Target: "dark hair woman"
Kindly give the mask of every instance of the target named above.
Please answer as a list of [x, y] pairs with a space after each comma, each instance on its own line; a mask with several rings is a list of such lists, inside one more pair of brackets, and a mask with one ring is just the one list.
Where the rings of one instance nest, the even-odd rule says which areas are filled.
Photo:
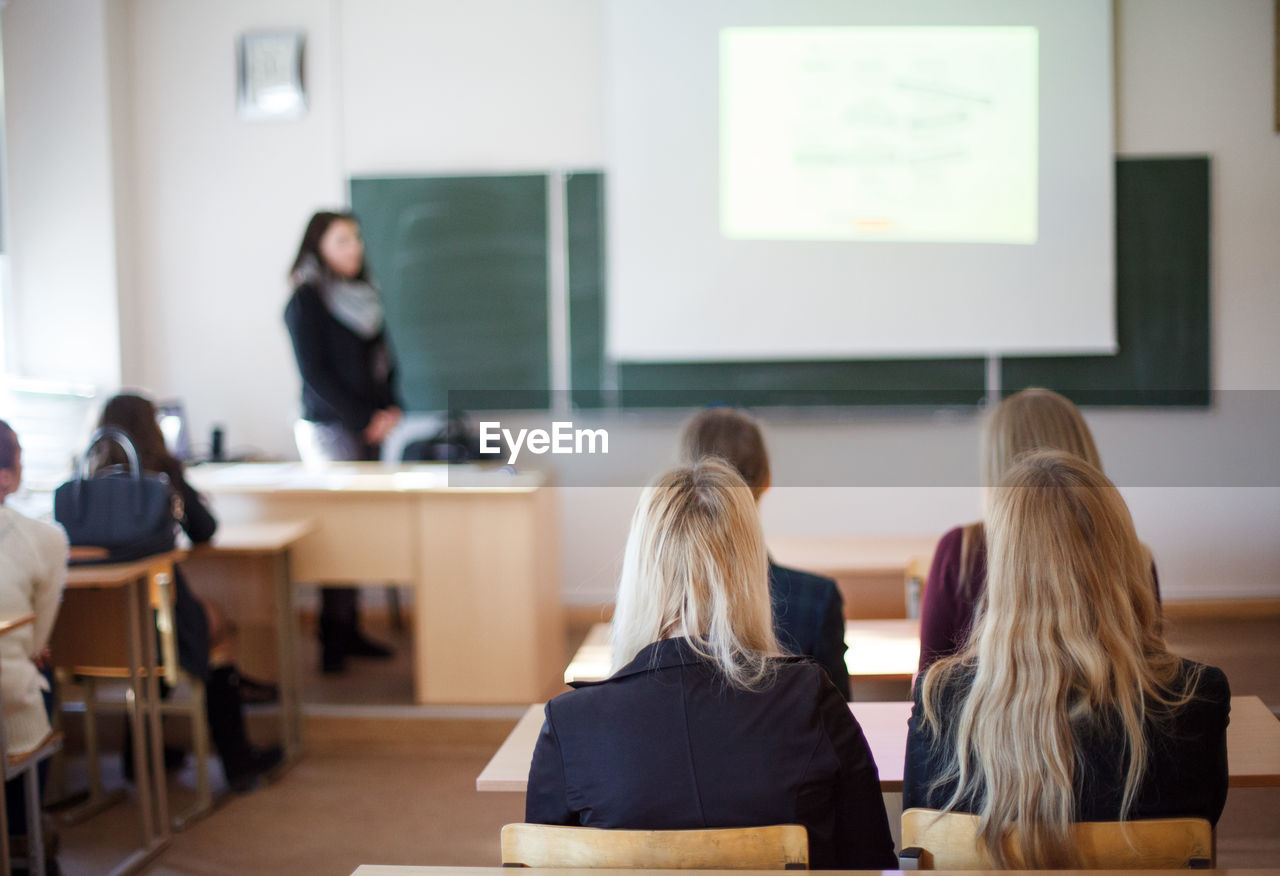
[[[304, 463], [378, 459], [382, 443], [402, 417], [395, 387], [395, 370], [378, 291], [370, 281], [358, 222], [352, 214], [323, 211], [313, 215], [306, 228], [289, 276], [294, 289], [284, 314], [302, 381], [302, 416], [295, 428], [295, 438]], [[321, 591], [320, 637], [324, 673], [342, 672], [347, 656], [388, 658], [390, 650], [359, 632], [357, 589], [325, 587]]]
[[[272, 698], [274, 687], [244, 678], [226, 656], [231, 629], [221, 614], [199, 600], [189, 588], [179, 565], [174, 567], [175, 596], [174, 619], [179, 664], [185, 672], [204, 681], [206, 688], [206, 712], [211, 736], [221, 758], [229, 787], [242, 792], [256, 787], [263, 775], [282, 761], [282, 752], [278, 747], [258, 748], [249, 743], [243, 716], [243, 702], [246, 695], [260, 700]], [[186, 481], [181, 463], [168, 452], [156, 416], [156, 408], [150, 400], [134, 394], [118, 394], [105, 404], [98, 427], [116, 427], [128, 434], [138, 453], [139, 464], [146, 471], [167, 476], [174, 495], [177, 522], [194, 543], [210, 541], [218, 524], [198, 493]], [[101, 442], [95, 449], [91, 470], [125, 462], [122, 449], [113, 443]], [[123, 748], [128, 772], [130, 747]]]

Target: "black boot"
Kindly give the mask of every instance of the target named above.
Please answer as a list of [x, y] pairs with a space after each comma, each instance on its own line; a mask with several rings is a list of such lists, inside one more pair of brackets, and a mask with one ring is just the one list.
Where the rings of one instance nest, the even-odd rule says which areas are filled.
[[351, 651], [352, 644], [356, 634], [357, 610], [357, 588], [340, 588], [326, 587], [321, 589], [321, 610], [318, 630], [321, 647], [321, 671], [326, 674], [340, 673], [346, 669], [346, 660]]
[[241, 793], [252, 790], [259, 786], [264, 775], [282, 762], [283, 754], [279, 747], [256, 748], [250, 743], [245, 728], [239, 676], [235, 666], [223, 666], [212, 669], [206, 687], [206, 708], [211, 737], [222, 761], [227, 783], [234, 791]]
[[390, 660], [394, 655], [393, 650], [388, 646], [369, 638], [357, 628], [351, 637], [349, 645], [349, 654], [353, 656], [383, 660]]

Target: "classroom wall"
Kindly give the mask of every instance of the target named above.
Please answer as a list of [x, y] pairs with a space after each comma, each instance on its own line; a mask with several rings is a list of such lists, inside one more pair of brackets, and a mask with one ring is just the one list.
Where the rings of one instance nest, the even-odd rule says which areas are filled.
[[[186, 399], [198, 440], [215, 421], [226, 425], [231, 447], [289, 456], [298, 385], [280, 315], [287, 292], [283, 277], [309, 211], [343, 201], [347, 176], [365, 173], [437, 173], [607, 167], [599, 0], [493, 1], [481, 5], [409, 0], [237, 0], [215, 4], [166, 0], [121, 0], [119, 28], [97, 25], [97, 40], [126, 50], [111, 54], [112, 74], [128, 85], [119, 143], [128, 143], [129, 210], [114, 225], [129, 225], [131, 282], [119, 289], [123, 380]], [[1207, 153], [1213, 156], [1212, 315], [1214, 410], [1089, 410], [1108, 469], [1124, 486], [1142, 536], [1154, 549], [1168, 598], [1280, 595], [1280, 461], [1280, 417], [1271, 398], [1280, 386], [1280, 297], [1274, 293], [1280, 259], [1280, 138], [1271, 129], [1272, 0], [1117, 0], [1117, 149], [1128, 155]], [[952, 416], [765, 412], [778, 487], [762, 503], [766, 530], [775, 534], [935, 532], [977, 516], [977, 422]], [[587, 603], [609, 599], [636, 487], [674, 457], [679, 416], [658, 413], [626, 419], [646, 439], [646, 450], [618, 462], [631, 486], [564, 488], [561, 503], [566, 598]], [[242, 30], [263, 25], [304, 28], [310, 113], [299, 122], [246, 124], [235, 117], [235, 38]], [[68, 43], [95, 37], [82, 26], [29, 11], [36, 0], [13, 0], [4, 13], [6, 73], [48, 75], [37, 54], [8, 48], [41, 24], [68, 28]], [[945, 487], [866, 486], [886, 459], [940, 459], [970, 474]], [[54, 204], [74, 156], [49, 165], [28, 145], [21, 170], [12, 144], [31, 137], [31, 115], [10, 111], [10, 180], [32, 173]], [[47, 350], [21, 364], [30, 369], [82, 358], [85, 332], [45, 332]], [[69, 284], [45, 300], [24, 274], [19, 304], [75, 310], [80, 302]], [[48, 233], [49, 222], [15, 190], [13, 224]], [[99, 159], [79, 189], [110, 189], [111, 172]], [[82, 121], [61, 111], [47, 124], [74, 140]], [[114, 291], [97, 285], [88, 308], [115, 310]], [[71, 49], [53, 40], [82, 66], [106, 49]], [[107, 95], [86, 111], [100, 132]], [[28, 257], [53, 272], [44, 248]]]
[[5, 303], [5, 361], [14, 373], [77, 384], [110, 385], [120, 381], [116, 213], [108, 50], [108, 5], [106, 0], [50, 0], [13, 3], [3, 9], [3, 38], [7, 183], [6, 247], [11, 254], [8, 299]]

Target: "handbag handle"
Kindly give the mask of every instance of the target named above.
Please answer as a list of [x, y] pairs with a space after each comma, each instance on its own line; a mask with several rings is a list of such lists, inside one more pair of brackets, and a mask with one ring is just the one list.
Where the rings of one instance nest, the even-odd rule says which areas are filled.
[[[142, 470], [136, 448], [127, 432], [115, 426], [107, 426], [97, 429], [92, 435], [84, 453], [77, 463], [77, 470], [73, 488], [73, 497], [78, 513], [83, 514], [83, 501], [81, 493], [81, 484], [89, 467], [90, 456], [95, 446], [102, 441], [107, 440], [113, 441], [124, 451], [129, 467], [131, 480], [141, 483]], [[138, 489], [135, 493], [135, 512], [141, 515], [143, 508], [143, 491]]]

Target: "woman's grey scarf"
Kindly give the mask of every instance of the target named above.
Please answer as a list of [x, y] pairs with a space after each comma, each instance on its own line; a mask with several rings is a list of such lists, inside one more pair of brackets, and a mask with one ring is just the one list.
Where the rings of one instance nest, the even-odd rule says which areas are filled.
[[333, 317], [365, 340], [370, 340], [382, 330], [384, 318], [382, 305], [376, 286], [366, 281], [342, 279], [323, 269], [313, 256], [306, 256], [292, 276], [294, 285], [313, 284], [318, 287], [321, 299]]

